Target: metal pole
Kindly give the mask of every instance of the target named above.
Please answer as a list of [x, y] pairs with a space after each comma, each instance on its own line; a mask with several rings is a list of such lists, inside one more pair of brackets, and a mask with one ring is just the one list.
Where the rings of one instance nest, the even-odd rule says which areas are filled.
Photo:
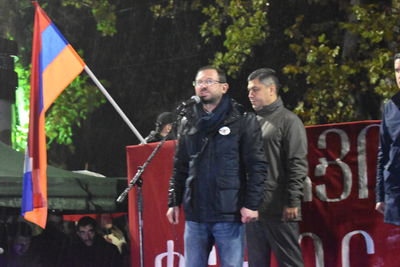
[[144, 252], [143, 225], [143, 197], [142, 192], [141, 183], [139, 183], [137, 188], [138, 212], [139, 233], [139, 238], [140, 258], [140, 267], [144, 267]]
[[131, 129], [142, 144], [146, 144], [147, 143], [140, 133], [138, 131], [130, 121], [128, 118], [120, 108], [100, 82], [89, 68], [85, 65], [84, 69], [94, 82], [101, 91], [106, 97], [108, 100], [113, 106], [122, 118], [127, 124], [130, 129]]

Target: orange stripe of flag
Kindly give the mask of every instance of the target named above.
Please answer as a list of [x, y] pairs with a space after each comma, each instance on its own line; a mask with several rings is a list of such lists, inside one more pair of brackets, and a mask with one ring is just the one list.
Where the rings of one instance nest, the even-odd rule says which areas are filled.
[[43, 92], [43, 108], [45, 112], [49, 107], [64, 89], [66, 87], [81, 73], [85, 65], [85, 64], [79, 56], [72, 47], [68, 44], [60, 53], [47, 67], [44, 71], [42, 76]]

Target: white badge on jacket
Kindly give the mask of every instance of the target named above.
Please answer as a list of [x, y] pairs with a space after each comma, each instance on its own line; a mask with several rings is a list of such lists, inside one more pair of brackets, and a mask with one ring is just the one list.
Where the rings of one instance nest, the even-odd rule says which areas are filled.
[[223, 135], [227, 135], [230, 134], [231, 131], [229, 127], [225, 126], [221, 127], [219, 130], [219, 134]]

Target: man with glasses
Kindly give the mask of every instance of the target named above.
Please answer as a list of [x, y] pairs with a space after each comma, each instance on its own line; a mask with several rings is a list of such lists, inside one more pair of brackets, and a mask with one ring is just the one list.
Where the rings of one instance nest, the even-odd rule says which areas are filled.
[[260, 203], [267, 173], [267, 166], [262, 144], [260, 127], [253, 113], [245, 113], [241, 105], [234, 101], [227, 93], [229, 87], [224, 73], [211, 66], [205, 66], [198, 70], [194, 83], [195, 93], [202, 101], [188, 110], [178, 140], [178, 146], [175, 154], [173, 173], [170, 181], [168, 219], [170, 223], [175, 224], [179, 223], [179, 206], [183, 204], [186, 219], [184, 236], [185, 256], [186, 266], [194, 267], [207, 266], [208, 256], [214, 244], [216, 244], [221, 266], [233, 266], [238, 267], [243, 265], [244, 237], [244, 224], [257, 219], [258, 215], [257, 209]]

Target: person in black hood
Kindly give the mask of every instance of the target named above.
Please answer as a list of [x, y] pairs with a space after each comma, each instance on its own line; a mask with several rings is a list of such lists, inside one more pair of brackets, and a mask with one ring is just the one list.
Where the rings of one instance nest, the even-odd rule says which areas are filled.
[[173, 129], [174, 116], [172, 112], [164, 112], [158, 115], [155, 125], [155, 130], [151, 131], [150, 133], [145, 139], [147, 143], [154, 142], [158, 142], [162, 140], [165, 136], [167, 136], [167, 140], [171, 140], [176, 139]]

